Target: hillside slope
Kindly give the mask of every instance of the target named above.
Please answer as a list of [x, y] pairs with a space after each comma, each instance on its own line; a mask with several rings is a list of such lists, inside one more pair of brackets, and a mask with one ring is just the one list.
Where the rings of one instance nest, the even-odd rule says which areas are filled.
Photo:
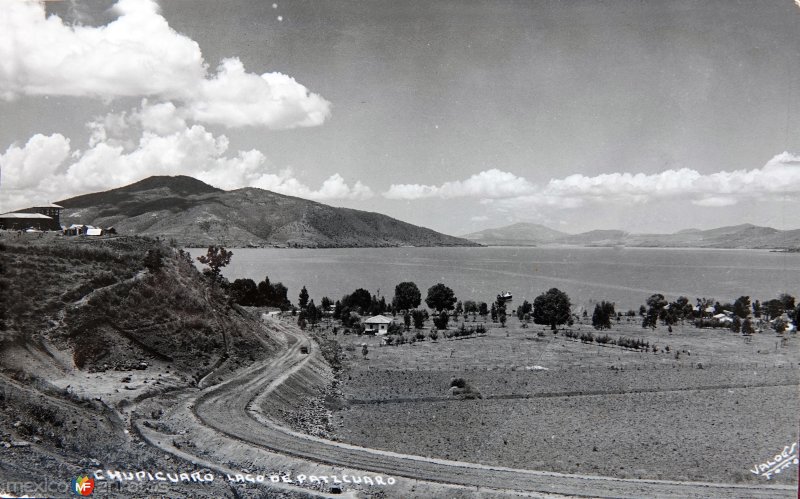
[[428, 246], [474, 246], [478, 244], [468, 240], [445, 235], [429, 229], [406, 223], [378, 213], [334, 207], [311, 201], [255, 188], [244, 188], [232, 191], [222, 191], [190, 177], [181, 176], [173, 177], [152, 177], [125, 187], [63, 200], [57, 203], [66, 208], [62, 214], [62, 224], [81, 223], [107, 227], [113, 226], [120, 234], [158, 236], [175, 240], [179, 245], [199, 247], [215, 244], [231, 246], [350, 247]]
[[[278, 343], [261, 322], [239, 307], [230, 307], [226, 297], [199, 272], [185, 254], [150, 240], [122, 237], [107, 239], [64, 238], [51, 234], [26, 234], [0, 243], [0, 446], [0, 482], [31, 482], [47, 477], [64, 497], [71, 478], [93, 469], [172, 469], [175, 465], [163, 452], [145, 445], [129, 422], [137, 411], [158, 418], [169, 405], [172, 393], [218, 381], [239, 368], [271, 357], [278, 349]], [[183, 484], [142, 484], [138, 494], [129, 495], [185, 497]], [[203, 489], [205, 497], [224, 497], [231, 489], [225, 483]], [[161, 256], [159, 264], [144, 265], [146, 250], [156, 250]], [[15, 489], [15, 496], [41, 497], [41, 490]], [[109, 497], [120, 497], [124, 494], [102, 494]]]

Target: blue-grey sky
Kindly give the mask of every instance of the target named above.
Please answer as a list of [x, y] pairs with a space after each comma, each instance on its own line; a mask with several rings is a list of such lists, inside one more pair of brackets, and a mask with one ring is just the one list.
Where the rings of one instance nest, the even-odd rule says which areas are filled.
[[172, 0], [148, 9], [149, 2], [49, 2], [48, 14], [60, 16], [59, 27], [33, 11], [0, 15], [0, 54], [16, 62], [0, 70], [0, 167], [0, 210], [21, 208], [30, 199], [56, 199], [128, 183], [153, 173], [190, 174], [224, 188], [258, 186], [339, 206], [377, 211], [454, 235], [519, 221], [534, 221], [569, 233], [605, 227], [641, 232], [663, 232], [749, 222], [781, 228], [798, 228], [800, 189], [800, 71], [799, 8], [791, 1], [350, 1]]

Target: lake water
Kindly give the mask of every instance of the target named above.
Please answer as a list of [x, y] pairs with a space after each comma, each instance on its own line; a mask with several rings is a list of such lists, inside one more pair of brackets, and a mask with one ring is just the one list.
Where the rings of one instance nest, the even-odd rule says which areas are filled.
[[[303, 284], [317, 304], [323, 295], [336, 299], [360, 287], [385, 296], [390, 302], [396, 284], [403, 281], [415, 281], [424, 296], [428, 287], [441, 282], [452, 288], [460, 300], [472, 299], [490, 302], [504, 289], [514, 294], [513, 309], [525, 299], [531, 300], [549, 288], [556, 287], [568, 293], [574, 305], [592, 308], [595, 302], [603, 300], [616, 302], [618, 310], [637, 309], [652, 293], [663, 293], [669, 300], [685, 294], [693, 304], [696, 297], [714, 298], [723, 302], [745, 295], [762, 300], [774, 298], [784, 291], [795, 296], [800, 295], [800, 254], [776, 253], [758, 250], [737, 250], [555, 247], [482, 247], [478, 248], [378, 248], [356, 249], [234, 249], [231, 263], [223, 272], [228, 279], [251, 278], [257, 282], [268, 275], [272, 282], [282, 282], [287, 286], [290, 300], [295, 301]], [[189, 249], [194, 258], [205, 249]]]

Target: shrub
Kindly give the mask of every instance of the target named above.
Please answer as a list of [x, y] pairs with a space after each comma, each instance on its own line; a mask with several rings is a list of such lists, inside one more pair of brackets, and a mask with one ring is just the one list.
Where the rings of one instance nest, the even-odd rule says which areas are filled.
[[607, 334], [602, 336], [595, 338], [595, 342], [599, 344], [608, 344], [611, 340], [611, 339]]

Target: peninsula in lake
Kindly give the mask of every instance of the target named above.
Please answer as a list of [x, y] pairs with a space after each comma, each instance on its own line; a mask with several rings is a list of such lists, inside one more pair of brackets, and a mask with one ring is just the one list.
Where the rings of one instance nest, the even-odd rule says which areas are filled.
[[78, 196], [57, 202], [65, 208], [61, 215], [62, 225], [85, 224], [106, 228], [113, 227], [118, 234], [156, 236], [175, 240], [178, 245], [197, 247], [218, 244], [233, 247], [255, 246], [306, 247], [385, 247], [408, 246], [479, 246], [476, 242], [443, 234], [377, 213], [329, 206], [321, 203], [256, 188], [247, 188], [225, 191], [188, 176], [153, 176], [130, 185], [106, 191]]

